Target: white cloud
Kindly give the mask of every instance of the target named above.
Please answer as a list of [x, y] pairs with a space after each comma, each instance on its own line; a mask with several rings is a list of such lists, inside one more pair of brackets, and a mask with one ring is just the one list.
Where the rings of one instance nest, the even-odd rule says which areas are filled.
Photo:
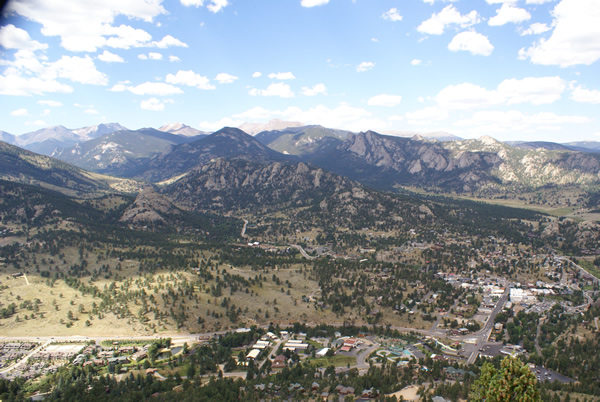
[[148, 60], [148, 56], [145, 54], [138, 54], [138, 59], [143, 60]]
[[209, 82], [211, 81], [206, 77], [200, 75], [190, 70], [185, 71], [181, 70], [174, 75], [169, 73], [166, 77], [166, 82], [172, 84], [181, 84], [198, 88], [198, 89], [209, 90], [217, 88]]
[[174, 101], [170, 99], [168, 99], [161, 101], [154, 97], [149, 99], [141, 101], [140, 104], [140, 108], [144, 110], [157, 111], [164, 111], [165, 105], [165, 103], [174, 103]]
[[215, 80], [217, 81], [221, 84], [226, 84], [233, 83], [236, 79], [237, 81], [238, 77], [225, 73], [220, 73], [216, 76]]
[[151, 52], [148, 54], [148, 58], [151, 60], [162, 60], [163, 56], [161, 53]]
[[274, 83], [270, 85], [265, 89], [261, 90], [253, 88], [249, 90], [249, 95], [254, 96], [275, 96], [285, 98], [291, 98], [295, 96], [289, 85], [284, 83]]
[[463, 15], [452, 5], [447, 6], [438, 13], [434, 13], [430, 18], [424, 21], [418, 26], [417, 30], [422, 33], [434, 35], [439, 35], [443, 34], [446, 28], [451, 25], [457, 25], [464, 28], [474, 25], [480, 22], [481, 20], [478, 13], [474, 10], [467, 14]]
[[267, 76], [272, 79], [283, 80], [291, 80], [296, 78], [292, 72], [281, 72], [277, 73], [271, 73]]
[[52, 107], [58, 107], [63, 106], [63, 103], [59, 101], [49, 100], [41, 100], [37, 102], [37, 103], [41, 105], [44, 105]]
[[403, 17], [402, 16], [397, 9], [398, 8], [391, 8], [391, 9], [385, 12], [382, 16], [382, 18], [389, 21], [396, 22], [402, 21]]
[[501, 8], [497, 10], [497, 15], [489, 19], [488, 24], [491, 26], [500, 26], [504, 25], [508, 23], [517, 23], [525, 21], [531, 19], [531, 14], [524, 9], [516, 7], [507, 3], [503, 3]]
[[579, 86], [572, 88], [571, 99], [577, 102], [595, 104], [600, 104], [600, 90], [589, 90]]
[[555, 0], [526, 0], [526, 4], [533, 4], [538, 5], [550, 2]]
[[548, 31], [552, 28], [548, 27], [545, 23], [534, 23], [530, 25], [530, 27], [520, 32], [520, 35], [524, 36], [527, 35], [538, 35]]
[[242, 113], [233, 115], [233, 119], [254, 120], [269, 120], [274, 118], [278, 118], [290, 121], [300, 121], [306, 124], [314, 124], [354, 131], [383, 128], [387, 128], [388, 124], [387, 122], [373, 117], [372, 113], [364, 109], [353, 107], [346, 103], [340, 103], [337, 107], [331, 108], [323, 105], [319, 105], [308, 109], [302, 109], [298, 107], [290, 107], [284, 110], [270, 110], [259, 107], [256, 107]]
[[496, 91], [490, 91], [484, 88], [471, 83], [464, 83], [456, 85], [451, 85], [441, 90], [435, 98], [439, 106], [446, 109], [468, 109], [479, 108], [502, 103], [503, 99]]
[[456, 35], [448, 45], [448, 49], [455, 52], [458, 51], [468, 51], [475, 55], [489, 56], [493, 52], [494, 46], [491, 44], [486, 36], [473, 31], [465, 31]]
[[212, 12], [215, 13], [219, 12], [222, 9], [228, 5], [228, 0], [211, 0], [211, 4], [207, 5], [207, 9]]
[[68, 50], [79, 51], [95, 51], [95, 48], [105, 46], [121, 49], [126, 49], [151, 46], [151, 42], [152, 36], [147, 32], [142, 29], [137, 29], [123, 24], [117, 27], [107, 26], [102, 27], [102, 32], [101, 40], [97, 43], [92, 42], [92, 38], [80, 36], [78, 37], [69, 37], [67, 44], [62, 46]]
[[526, 103], [530, 103], [534, 105], [549, 104], [559, 100], [566, 87], [565, 81], [559, 77], [528, 77], [521, 79], [506, 79], [499, 84], [496, 89], [490, 90], [471, 83], [464, 83], [456, 85], [450, 85], [439, 92], [435, 99], [440, 107], [447, 109], [470, 109], [483, 108], [503, 104], [508, 105]]
[[5, 13], [15, 13], [42, 25], [41, 33], [45, 36], [60, 36], [62, 46], [67, 50], [93, 52], [99, 47], [107, 45], [107, 35], [111, 35], [110, 28], [116, 17], [123, 16], [133, 19], [140, 19], [150, 23], [157, 16], [166, 12], [160, 0], [132, 0], [128, 1], [114, 0], [79, 2], [75, 2], [68, 0], [30, 0], [26, 1], [13, 1], [8, 4]]
[[566, 88], [566, 82], [558, 76], [552, 77], [528, 77], [520, 80], [514, 79], [506, 79], [499, 84], [497, 89], [500, 95], [505, 99], [505, 103], [509, 105], [523, 103], [530, 103], [536, 105], [552, 103], [560, 99], [562, 94]]
[[448, 116], [448, 110], [437, 107], [428, 107], [412, 112], [406, 112], [405, 116], [409, 124], [416, 125], [424, 125], [428, 124], [432, 121], [438, 121], [445, 120]]
[[600, 37], [600, 3], [596, 0], [562, 0], [554, 9], [552, 13], [554, 18], [552, 24], [554, 31], [549, 39], [541, 39], [528, 48], [519, 50], [519, 59], [530, 59], [532, 63], [544, 65], [557, 65], [561, 67], [567, 67], [581, 64], [590, 65], [600, 59], [600, 41], [596, 39]]
[[48, 45], [36, 41], [31, 38], [28, 32], [11, 24], [9, 24], [0, 28], [0, 46], [1, 46], [7, 49], [32, 50], [47, 49]]
[[29, 114], [27, 109], [25, 108], [22, 108], [15, 110], [10, 113], [11, 116], [18, 116], [16, 117], [28, 116]]
[[262, 76], [262, 73], [257, 71], [258, 72], [254, 72], [252, 75], [253, 78], [258, 78]]
[[416, 66], [421, 64], [422, 62], [422, 60], [418, 59], [414, 59], [411, 61], [411, 65]]
[[104, 50], [104, 52], [96, 57], [100, 60], [106, 62], [115, 62], [120, 63], [124, 62], [124, 59], [120, 56], [112, 53], [106, 50]]
[[367, 104], [371, 106], [381, 106], [392, 107], [396, 106], [401, 103], [402, 97], [398, 95], [381, 94], [372, 97], [368, 99]]
[[164, 96], [177, 94], [181, 94], [184, 92], [179, 88], [168, 84], [157, 82], [148, 82], [133, 86], [128, 86], [124, 84], [116, 84], [109, 90], [115, 92], [119, 92], [128, 91], [136, 95], [151, 95]]
[[172, 55], [169, 56], [169, 61], [172, 62], [178, 62], [182, 60], [179, 57]]
[[328, 0], [301, 0], [301, 6], [306, 7], [312, 7], [324, 5], [328, 3], [330, 1]]
[[356, 71], [359, 72], [363, 72], [367, 71], [371, 69], [375, 66], [375, 63], [373, 62], [362, 62], [356, 67]]
[[474, 113], [471, 118], [460, 120], [455, 124], [458, 126], [477, 126], [481, 132], [484, 126], [486, 132], [513, 132], [539, 130], [556, 129], [565, 124], [581, 124], [588, 123], [592, 120], [586, 116], [568, 115], [559, 115], [550, 112], [546, 112], [528, 115], [516, 110], [508, 111], [481, 111]]
[[160, 40], [161, 41], [156, 41], [152, 42], [152, 46], [160, 48], [177, 47], [183, 47], [187, 48], [188, 46], [187, 44], [177, 39], [170, 35], [167, 35]]
[[[229, 5], [228, 0], [209, 0], [209, 4], [206, 6], [208, 10], [214, 13], [218, 12], [225, 7]], [[200, 7], [204, 5], [204, 0], [180, 0], [181, 4], [185, 6], [189, 6]]]
[[93, 61], [89, 56], [82, 57], [72, 56], [62, 56], [59, 60], [53, 63], [50, 63], [44, 74], [51, 78], [56, 78], [58, 77], [68, 79], [74, 82], [95, 85], [107, 85], [108, 81], [108, 77], [97, 70]]
[[98, 111], [92, 108], [91, 108], [84, 110], [84, 113], [89, 114], [93, 114], [91, 115], [98, 114]]
[[319, 83], [312, 87], [313, 88], [307, 87], [303, 87], [301, 91], [302, 95], [309, 96], [314, 96], [320, 94], [327, 94], [326, 87], [323, 83]]

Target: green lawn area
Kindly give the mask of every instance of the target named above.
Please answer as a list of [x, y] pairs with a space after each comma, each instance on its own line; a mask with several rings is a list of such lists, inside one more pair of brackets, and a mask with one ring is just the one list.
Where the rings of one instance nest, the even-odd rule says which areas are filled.
[[317, 349], [322, 349], [323, 347], [323, 345], [318, 342], [317, 342], [313, 340], [308, 340], [307, 342], [308, 344], [313, 346]]
[[326, 367], [330, 366], [339, 367], [344, 367], [350, 364], [351, 366], [356, 364], [356, 357], [348, 356], [337, 355], [332, 357], [314, 358], [307, 358], [305, 361], [317, 367]]

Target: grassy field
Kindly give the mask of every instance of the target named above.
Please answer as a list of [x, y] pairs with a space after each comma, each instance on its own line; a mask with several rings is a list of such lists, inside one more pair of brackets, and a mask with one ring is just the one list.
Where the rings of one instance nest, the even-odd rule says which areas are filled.
[[304, 361], [318, 367], [326, 367], [330, 366], [339, 367], [347, 367], [349, 363], [350, 367], [351, 366], [356, 364], [356, 357], [351, 356], [335, 355], [337, 356], [318, 358], [308, 358]]

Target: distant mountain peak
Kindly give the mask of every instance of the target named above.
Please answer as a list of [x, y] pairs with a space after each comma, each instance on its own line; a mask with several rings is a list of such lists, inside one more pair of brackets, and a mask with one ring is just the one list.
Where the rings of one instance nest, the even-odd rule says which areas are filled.
[[304, 123], [293, 121], [286, 121], [279, 119], [273, 119], [266, 123], [245, 123], [239, 126], [238, 128], [251, 135], [255, 135], [263, 131], [281, 130], [292, 127], [301, 127], [305, 125]]
[[501, 144], [501, 142], [488, 135], [485, 135], [480, 137], [479, 136], [478, 141], [479, 141], [486, 145], [497, 145]]
[[206, 133], [179, 122], [175, 122], [166, 124], [157, 129], [160, 131], [167, 132], [173, 134], [181, 135], [190, 137], [195, 136], [206, 134]]

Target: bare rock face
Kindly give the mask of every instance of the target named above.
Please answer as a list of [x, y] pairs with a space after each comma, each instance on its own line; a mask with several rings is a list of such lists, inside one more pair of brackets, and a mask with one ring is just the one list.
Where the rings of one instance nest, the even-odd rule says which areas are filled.
[[134, 202], [123, 214], [120, 220], [121, 222], [130, 223], [135, 225], [154, 224], [166, 224], [165, 215], [176, 215], [180, 213], [178, 209], [162, 195], [156, 192], [152, 187], [148, 186], [139, 193]]

